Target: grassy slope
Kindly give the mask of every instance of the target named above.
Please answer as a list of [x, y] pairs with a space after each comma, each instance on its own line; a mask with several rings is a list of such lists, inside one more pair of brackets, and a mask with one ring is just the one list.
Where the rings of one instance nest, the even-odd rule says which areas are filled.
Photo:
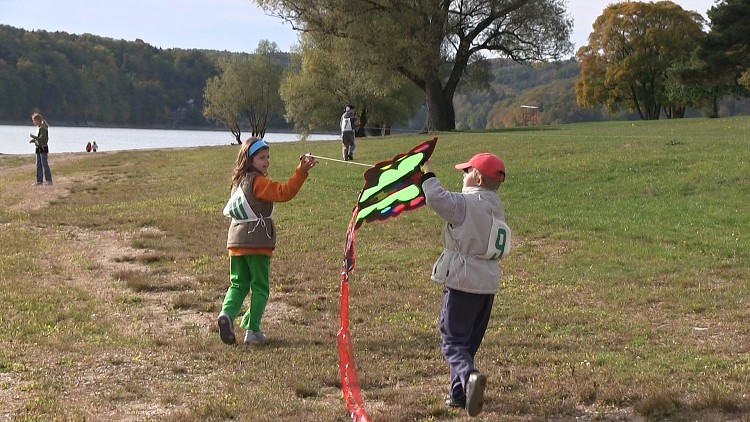
[[[212, 327], [227, 284], [226, 221], [221, 215], [236, 147], [218, 147], [169, 151], [135, 151], [51, 160], [57, 184], [71, 191], [39, 206], [32, 199], [45, 195], [25, 188], [34, 171], [13, 172], [20, 159], [0, 156], [0, 225], [0, 396], [6, 404], [0, 415], [11, 420], [243, 420], [348, 421], [339, 390], [335, 336], [338, 326], [338, 278], [346, 228], [362, 182], [363, 167], [323, 161], [316, 167], [297, 198], [276, 208], [281, 241], [272, 262], [272, 293], [264, 327], [272, 342], [261, 348], [225, 347]], [[440, 180], [450, 189], [459, 189], [461, 176], [451, 165], [479, 151], [497, 152], [505, 159], [509, 178], [501, 190], [509, 225], [514, 231], [514, 251], [503, 264], [503, 284], [477, 365], [491, 377], [484, 417], [488, 420], [607, 419], [646, 417], [735, 419], [750, 411], [750, 329], [748, 325], [750, 249], [747, 199], [750, 193], [750, 117], [739, 118], [581, 124], [493, 132], [440, 134], [433, 162]], [[437, 348], [436, 322], [441, 289], [427, 279], [439, 249], [441, 222], [429, 209], [421, 209], [384, 223], [363, 226], [357, 237], [357, 267], [351, 287], [352, 334], [367, 410], [375, 421], [469, 420], [462, 414], [443, 408], [448, 373]], [[340, 145], [329, 142], [279, 144], [272, 147], [271, 177], [284, 180], [303, 151], [338, 159]], [[425, 138], [414, 136], [359, 140], [356, 160], [370, 164], [402, 152]]]

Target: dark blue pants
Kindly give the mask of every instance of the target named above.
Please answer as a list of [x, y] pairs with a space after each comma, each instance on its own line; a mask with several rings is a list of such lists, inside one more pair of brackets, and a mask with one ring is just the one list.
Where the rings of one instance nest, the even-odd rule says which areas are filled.
[[52, 177], [50, 168], [48, 162], [48, 153], [44, 152], [36, 152], [37, 184], [42, 184], [45, 177], [47, 182], [52, 182]]
[[482, 342], [489, 321], [494, 300], [494, 294], [479, 294], [467, 293], [445, 287], [439, 325], [439, 329], [441, 337], [441, 350], [444, 358], [450, 367], [450, 387], [449, 396], [454, 402], [465, 403], [466, 395], [464, 388], [471, 372], [475, 371], [474, 358]]

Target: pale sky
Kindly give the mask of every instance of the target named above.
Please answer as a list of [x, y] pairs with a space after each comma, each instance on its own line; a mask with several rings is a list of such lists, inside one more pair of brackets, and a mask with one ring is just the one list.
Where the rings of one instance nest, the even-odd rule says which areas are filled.
[[[250, 0], [11, 0], [0, 0], [0, 23], [28, 30], [61, 31], [79, 35], [86, 33], [100, 36], [133, 41], [138, 38], [155, 47], [170, 48], [224, 50], [235, 52], [252, 52], [263, 39], [275, 42], [281, 51], [289, 51], [291, 46], [297, 42], [297, 34], [290, 26], [277, 18], [268, 16]], [[613, 0], [567, 0], [568, 10], [574, 21], [572, 41], [576, 48], [586, 44], [593, 22]], [[672, 0], [685, 9], [699, 12], [705, 17], [707, 11], [714, 5], [714, 0]]]

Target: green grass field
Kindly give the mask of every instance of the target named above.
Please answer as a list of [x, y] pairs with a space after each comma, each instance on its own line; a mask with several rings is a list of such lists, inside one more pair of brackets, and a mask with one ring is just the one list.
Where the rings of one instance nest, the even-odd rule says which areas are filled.
[[[340, 391], [337, 350], [339, 276], [347, 225], [363, 182], [363, 167], [321, 160], [295, 200], [275, 206], [280, 241], [272, 261], [271, 295], [263, 327], [271, 342], [260, 347], [226, 346], [220, 342], [214, 323], [227, 286], [228, 259], [225, 246], [228, 221], [220, 214], [228, 196], [236, 146], [172, 150], [50, 155], [55, 187], [33, 188], [33, 158], [0, 155], [0, 421], [350, 421]], [[476, 365], [490, 377], [484, 411], [476, 420], [507, 421], [590, 421], [599, 420], [750, 421], [750, 205], [750, 117], [563, 125], [478, 133], [440, 133], [432, 162], [440, 181], [451, 190], [459, 190], [462, 176], [452, 165], [484, 150], [496, 153], [506, 161], [507, 179], [500, 192], [514, 237], [514, 250], [502, 263], [502, 285]], [[449, 372], [439, 353], [437, 323], [442, 288], [428, 280], [431, 267], [440, 250], [441, 220], [424, 207], [390, 221], [362, 226], [357, 236], [357, 265], [351, 285], [351, 329], [366, 408], [373, 421], [469, 421], [468, 415], [444, 407]], [[285, 180], [303, 152], [339, 159], [339, 142], [294, 142], [272, 145], [271, 178]], [[428, 135], [358, 139], [357, 162], [372, 164], [408, 150]]]

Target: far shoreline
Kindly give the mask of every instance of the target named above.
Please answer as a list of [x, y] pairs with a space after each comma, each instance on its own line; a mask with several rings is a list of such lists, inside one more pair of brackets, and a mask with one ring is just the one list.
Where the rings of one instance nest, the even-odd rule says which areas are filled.
[[[133, 129], [156, 130], [179, 130], [202, 131], [229, 131], [226, 127], [222, 126], [180, 125], [160, 124], [144, 125], [112, 124], [113, 125], [101, 124], [94, 122], [77, 123], [65, 122], [55, 122], [52, 119], [51, 126], [77, 128], [91, 128], [114, 129]], [[8, 120], [0, 119], [0, 126], [18, 126], [31, 125], [30, 121], [24, 120]], [[294, 128], [274, 127], [266, 131], [268, 133], [292, 133]]]

